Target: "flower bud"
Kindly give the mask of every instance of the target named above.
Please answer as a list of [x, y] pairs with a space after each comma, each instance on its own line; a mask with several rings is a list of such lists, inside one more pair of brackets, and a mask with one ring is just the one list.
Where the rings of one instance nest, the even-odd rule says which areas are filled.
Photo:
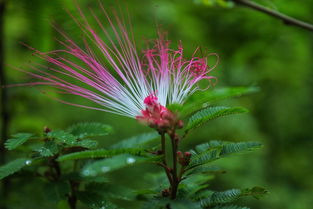
[[182, 120], [178, 120], [177, 125], [178, 130], [179, 129], [183, 128], [184, 124]]
[[48, 133], [51, 132], [51, 128], [50, 130], [46, 125], [43, 129], [44, 133]]
[[184, 155], [186, 158], [190, 159], [191, 157], [191, 153], [189, 152], [185, 152]]

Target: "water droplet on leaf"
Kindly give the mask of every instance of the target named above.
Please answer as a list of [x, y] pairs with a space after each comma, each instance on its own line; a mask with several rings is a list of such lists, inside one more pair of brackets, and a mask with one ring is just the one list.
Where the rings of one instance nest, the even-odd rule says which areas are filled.
[[103, 172], [104, 173], [110, 171], [110, 167], [104, 166], [101, 168], [102, 173]]
[[31, 160], [27, 160], [25, 163], [27, 165], [29, 165], [33, 162]]
[[129, 164], [133, 164], [136, 160], [136, 159], [132, 157], [128, 157], [130, 158], [127, 158], [127, 163]]

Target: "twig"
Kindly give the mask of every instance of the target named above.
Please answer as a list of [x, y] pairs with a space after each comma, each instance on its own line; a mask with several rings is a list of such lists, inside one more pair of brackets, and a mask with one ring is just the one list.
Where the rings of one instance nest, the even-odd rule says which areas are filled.
[[250, 8], [261, 12], [269, 15], [278, 19], [282, 20], [285, 24], [290, 25], [296, 26], [304, 29], [313, 32], [313, 25], [309, 23], [299, 20], [281, 13], [270, 9], [261, 5], [251, 1], [252, 0], [231, 0], [234, 2], [240, 5], [245, 6]]

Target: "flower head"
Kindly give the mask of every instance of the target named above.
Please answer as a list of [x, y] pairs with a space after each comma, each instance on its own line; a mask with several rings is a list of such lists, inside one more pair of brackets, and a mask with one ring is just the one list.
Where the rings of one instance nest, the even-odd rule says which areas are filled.
[[60, 43], [65, 47], [63, 49], [45, 53], [35, 50], [38, 56], [50, 63], [49, 67], [38, 65], [31, 67], [37, 72], [26, 72], [42, 81], [31, 83], [35, 85], [48, 85], [59, 89], [61, 93], [77, 95], [92, 101], [99, 106], [89, 106], [67, 103], [78, 106], [110, 112], [134, 118], [152, 127], [165, 127], [170, 125], [176, 120], [174, 114], [166, 108], [169, 104], [178, 103], [182, 104], [188, 96], [201, 88], [197, 85], [200, 80], [210, 80], [215, 78], [208, 74], [215, 67], [208, 67], [207, 58], [193, 57], [187, 60], [183, 55], [183, 48], [180, 43], [177, 50], [169, 49], [169, 42], [163, 33], [159, 33], [159, 38], [155, 40], [153, 47], [144, 50], [142, 59], [137, 51], [133, 36], [126, 28], [124, 23], [115, 15], [113, 21], [108, 15], [101, 4], [100, 5], [113, 34], [108, 31], [102, 20], [92, 13], [97, 23], [96, 28], [92, 26], [79, 8], [80, 20], [73, 18], [82, 31], [84, 38], [84, 46], [79, 46], [61, 31], [66, 40]]

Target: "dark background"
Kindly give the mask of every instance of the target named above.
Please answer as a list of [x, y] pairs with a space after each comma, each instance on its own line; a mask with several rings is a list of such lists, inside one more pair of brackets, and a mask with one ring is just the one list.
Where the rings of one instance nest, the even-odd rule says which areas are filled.
[[[313, 169], [312, 165], [313, 153], [312, 135], [313, 131], [313, 69], [312, 65], [313, 53], [313, 33], [296, 27], [285, 25], [278, 20], [247, 8], [210, 5], [190, 0], [155, 0], [109, 1], [101, 0], [106, 9], [122, 7], [124, 12], [128, 9], [136, 39], [139, 47], [144, 46], [142, 39], [152, 39], [156, 37], [156, 25], [160, 25], [167, 31], [174, 48], [180, 39], [189, 55], [198, 45], [204, 50], [219, 53], [221, 64], [213, 71], [219, 81], [216, 87], [231, 86], [260, 86], [261, 92], [252, 95], [222, 102], [227, 105], [241, 105], [252, 110], [249, 114], [216, 120], [210, 123], [189, 137], [183, 144], [187, 150], [197, 143], [216, 139], [238, 141], [259, 141], [265, 144], [263, 150], [217, 162], [229, 172], [214, 179], [213, 188], [219, 190], [237, 187], [243, 188], [258, 185], [263, 186], [269, 190], [269, 195], [259, 201], [248, 197], [244, 202], [254, 209], [312, 209]], [[3, 50], [0, 54], [4, 59], [7, 84], [25, 83], [31, 80], [24, 74], [15, 70], [10, 66], [22, 68], [33, 59], [32, 52], [19, 42], [25, 43], [42, 51], [49, 51], [60, 47], [55, 40], [61, 36], [51, 26], [52, 21], [69, 34], [79, 43], [80, 31], [66, 12], [67, 9], [75, 12], [75, 4], [70, 0], [9, 0], [5, 2], [6, 9], [1, 18], [4, 22], [1, 38]], [[101, 139], [104, 146], [129, 136], [149, 130], [132, 119], [106, 113], [64, 105], [47, 97], [36, 88], [26, 87], [6, 88], [7, 94], [1, 105], [6, 105], [9, 116], [8, 134], [19, 132], [41, 132], [44, 126], [48, 126], [52, 129], [64, 128], [76, 122], [87, 121], [103, 122], [112, 125], [116, 132], [112, 135]], [[10, 208], [66, 208], [62, 202], [57, 206], [44, 200], [40, 185], [31, 179], [24, 179], [24, 181], [11, 182], [8, 197]], [[313, 2], [309, 0], [298, 1], [266, 0], [259, 2], [278, 11], [313, 23]], [[142, 168], [132, 168], [125, 172], [120, 172], [122, 183], [130, 185], [144, 183], [142, 179], [147, 178]], [[91, 16], [87, 8], [93, 8], [102, 19], [97, 1], [79, 0], [79, 5], [86, 10], [86, 16]], [[74, 103], [80, 102], [80, 98], [71, 98]], [[2, 129], [2, 136], [7, 134]], [[9, 161], [12, 156], [6, 156]]]

